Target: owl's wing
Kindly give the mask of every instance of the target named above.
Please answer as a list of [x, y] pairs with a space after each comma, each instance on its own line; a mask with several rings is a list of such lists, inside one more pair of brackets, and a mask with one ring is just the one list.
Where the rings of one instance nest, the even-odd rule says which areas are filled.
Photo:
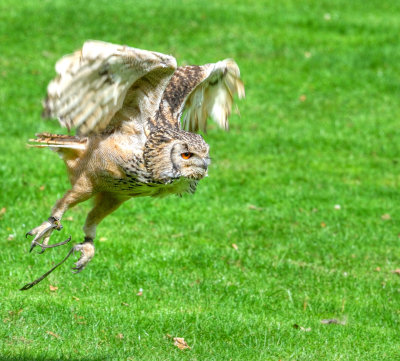
[[[154, 116], [158, 108], [161, 97], [170, 78], [176, 67], [176, 58], [159, 53], [97, 41], [89, 41], [84, 43], [82, 49], [60, 59], [56, 65], [57, 76], [48, 86], [48, 93], [44, 105], [43, 117], [58, 118], [61, 125], [69, 128], [76, 128], [77, 134], [84, 135], [100, 132], [117, 126], [123, 121], [132, 122], [134, 118], [143, 123], [150, 117]], [[118, 117], [113, 116], [120, 110]]]
[[159, 112], [162, 118], [174, 120], [178, 122], [183, 112], [186, 112], [181, 120], [183, 128], [190, 131], [195, 131], [199, 130], [206, 131], [207, 125], [207, 118], [210, 117], [224, 129], [229, 129], [228, 118], [231, 112], [234, 94], [237, 93], [239, 98], [245, 97], [244, 85], [240, 78], [240, 72], [236, 63], [231, 59], [227, 59], [213, 64], [208, 64], [201, 66], [188, 66], [180, 67], [176, 70], [166, 88], [160, 104]]

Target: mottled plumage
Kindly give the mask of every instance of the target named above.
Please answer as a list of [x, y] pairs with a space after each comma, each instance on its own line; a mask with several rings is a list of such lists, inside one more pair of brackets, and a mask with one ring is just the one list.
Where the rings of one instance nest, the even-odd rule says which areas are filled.
[[[27, 233], [34, 236], [31, 247], [40, 246], [42, 250], [66, 243], [67, 241], [52, 245], [48, 244], [52, 231], [62, 229], [60, 219], [68, 209], [83, 201], [94, 198], [94, 208], [89, 212], [84, 227], [85, 241], [72, 248], [82, 254], [74, 269], [79, 273], [94, 256], [93, 240], [96, 234], [96, 228], [102, 219], [115, 210], [125, 201], [132, 197], [147, 196], [160, 197], [172, 194], [194, 193], [199, 180], [206, 176], [210, 162], [208, 145], [200, 135], [191, 132], [199, 129], [206, 131], [206, 119], [211, 116], [222, 128], [227, 129], [234, 93], [243, 98], [244, 90], [236, 63], [231, 59], [201, 66], [187, 66], [176, 68], [176, 61], [173, 57], [158, 53], [96, 41], [85, 42], [82, 49], [62, 58], [56, 65], [57, 76], [49, 85], [43, 113], [45, 117], [57, 118], [62, 126], [76, 130], [75, 136], [40, 133], [30, 143], [37, 147], [48, 147], [57, 152], [65, 162], [72, 187], [54, 206], [49, 219]], [[23, 288], [28, 289], [41, 280], [41, 278]]]

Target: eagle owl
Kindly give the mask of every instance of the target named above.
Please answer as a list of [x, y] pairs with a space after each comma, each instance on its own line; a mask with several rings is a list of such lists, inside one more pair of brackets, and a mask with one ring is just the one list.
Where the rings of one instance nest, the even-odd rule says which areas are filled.
[[94, 255], [94, 242], [97, 224], [129, 198], [143, 196], [162, 197], [171, 194], [193, 193], [199, 181], [206, 176], [210, 162], [208, 145], [200, 135], [192, 132], [206, 129], [208, 116], [224, 129], [228, 128], [228, 117], [231, 111], [234, 93], [240, 98], [244, 96], [244, 87], [240, 77], [239, 68], [233, 60], [229, 59], [201, 66], [178, 66], [174, 57], [155, 52], [97, 41], [87, 41], [79, 51], [60, 59], [56, 65], [57, 76], [48, 86], [43, 113], [44, 117], [57, 118], [62, 126], [76, 131], [76, 136], [41, 133], [31, 140], [31, 145], [50, 148], [59, 154], [67, 167], [71, 188], [55, 204], [48, 219], [26, 234], [33, 237], [30, 250], [39, 245], [42, 253], [46, 249], [66, 244], [71, 238], [59, 243], [48, 244], [52, 231], [62, 229], [61, 218], [68, 209], [83, 201], [94, 198], [94, 206], [88, 214], [83, 228], [85, 236], [83, 242], [74, 246], [65, 259], [40, 278], [21, 289], [28, 289], [39, 282], [74, 252], [80, 252], [80, 257], [73, 269], [77, 272], [83, 270]]

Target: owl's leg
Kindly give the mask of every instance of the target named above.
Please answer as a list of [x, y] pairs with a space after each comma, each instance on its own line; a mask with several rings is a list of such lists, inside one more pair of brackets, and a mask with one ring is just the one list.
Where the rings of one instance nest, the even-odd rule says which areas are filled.
[[130, 198], [125, 197], [121, 198], [111, 193], [102, 192], [97, 194], [95, 198], [95, 205], [88, 215], [83, 229], [85, 234], [85, 238], [83, 242], [75, 246], [73, 250], [81, 252], [81, 256], [73, 268], [77, 273], [81, 272], [87, 265], [93, 257], [95, 252], [94, 242], [93, 241], [96, 235], [96, 229], [98, 224], [108, 215], [114, 211], [125, 201]]
[[[128, 197], [121, 198], [109, 193], [97, 193], [95, 199], [95, 205], [88, 215], [84, 226], [85, 238], [84, 242], [78, 244], [71, 248], [71, 249], [62, 261], [55, 265], [48, 271], [36, 280], [23, 286], [20, 290], [28, 290], [40, 282], [61, 265], [76, 251], [81, 252], [81, 256], [73, 269], [78, 273], [83, 270], [94, 255], [94, 250], [93, 239], [95, 238], [97, 225], [109, 214], [118, 208]], [[53, 209], [52, 216], [57, 217], [58, 221], [64, 212], [70, 207], [91, 197], [92, 194], [81, 195], [80, 197], [74, 197], [67, 192], [67, 193], [62, 199], [58, 201]], [[51, 246], [41, 244], [37, 244], [44, 249]], [[51, 232], [54, 228], [50, 228]], [[75, 200], [71, 202], [72, 199], [76, 199]]]
[[46, 250], [44, 249], [60, 246], [69, 242], [71, 238], [69, 238], [65, 241], [56, 244], [48, 245], [49, 240], [51, 235], [54, 230], [60, 230], [63, 228], [60, 222], [61, 218], [66, 211], [73, 206], [90, 198], [92, 195], [91, 189], [88, 189], [87, 185], [83, 186], [77, 182], [71, 190], [67, 191], [65, 195], [60, 199], [56, 203], [52, 210], [50, 217], [40, 225], [27, 233], [26, 236], [35, 236], [31, 243], [30, 253], [36, 245], [41, 247], [41, 254]]

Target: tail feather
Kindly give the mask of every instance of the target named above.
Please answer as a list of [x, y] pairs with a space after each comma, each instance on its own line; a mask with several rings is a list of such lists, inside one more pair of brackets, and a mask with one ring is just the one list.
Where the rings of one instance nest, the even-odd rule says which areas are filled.
[[87, 146], [87, 138], [85, 137], [74, 136], [54, 134], [48, 133], [37, 133], [35, 139], [29, 139], [29, 146], [41, 148], [46, 147], [50, 148], [55, 151], [61, 151], [60, 147], [61, 148], [81, 150], [85, 150]]

